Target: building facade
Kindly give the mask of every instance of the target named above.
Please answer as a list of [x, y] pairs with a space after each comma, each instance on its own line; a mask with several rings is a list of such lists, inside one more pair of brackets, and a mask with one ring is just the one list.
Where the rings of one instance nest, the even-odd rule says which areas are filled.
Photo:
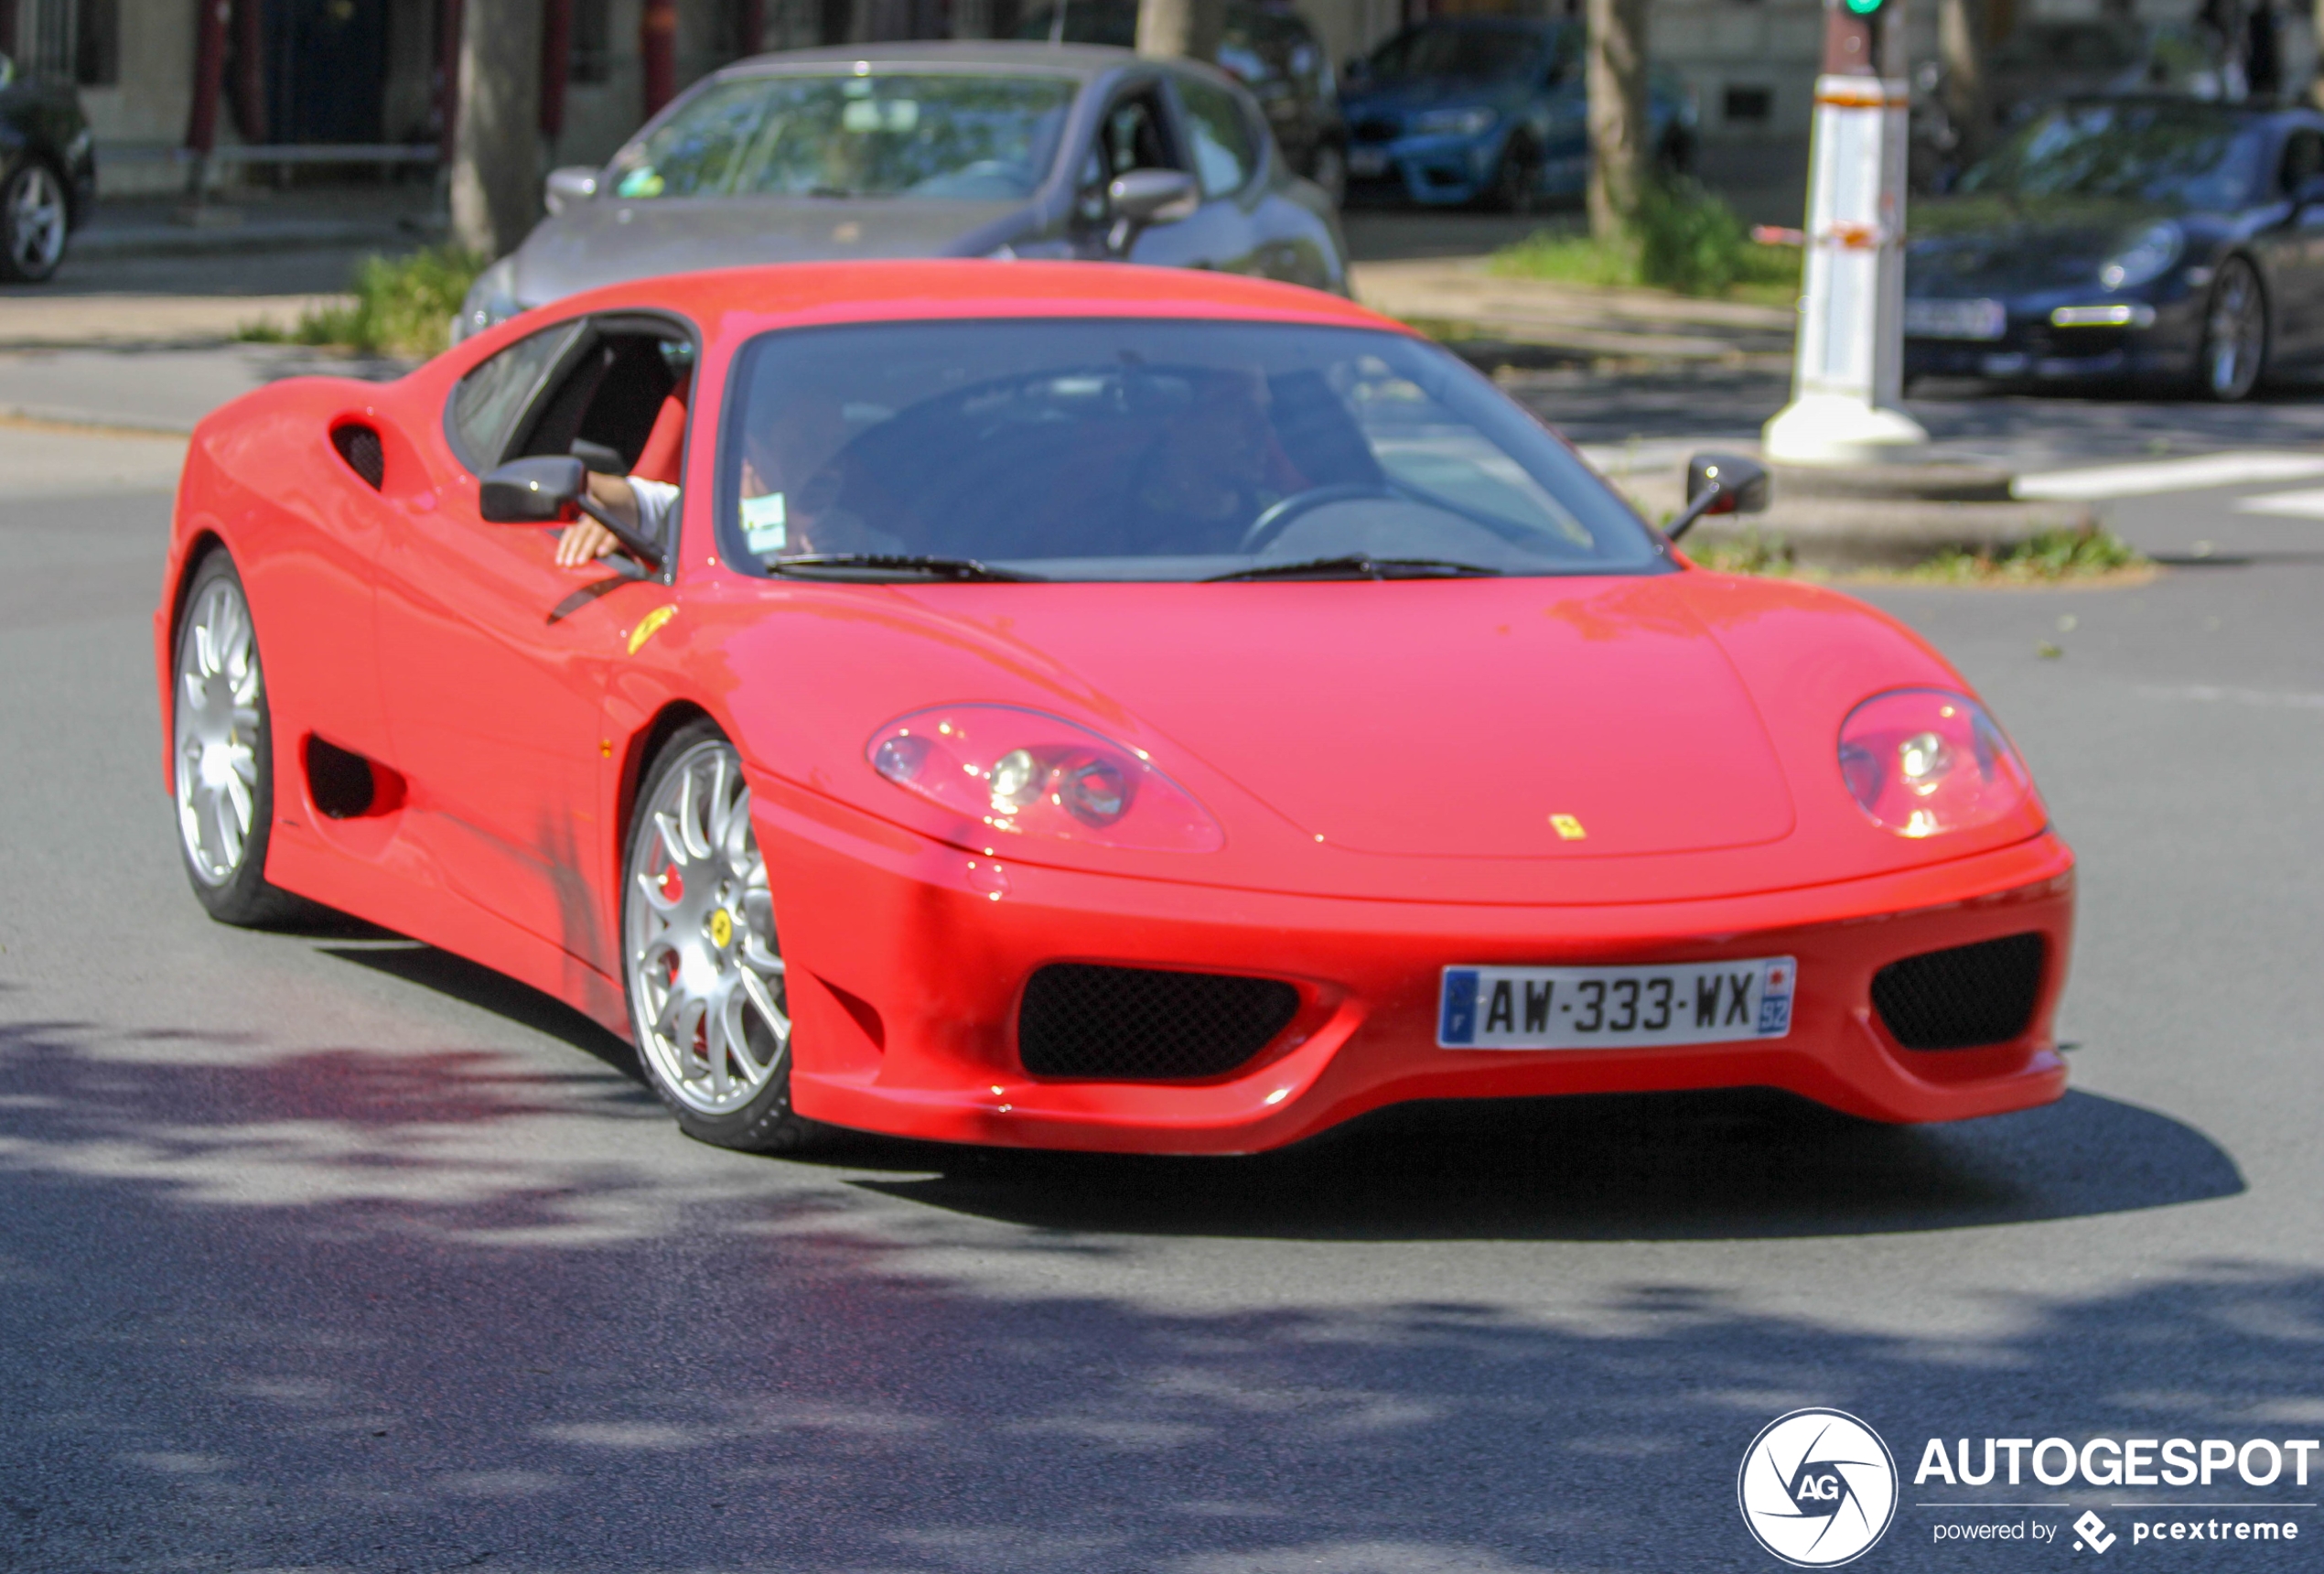
[[[441, 137], [447, 74], [443, 43], [462, 0], [0, 0], [0, 41], [23, 69], [77, 81], [100, 143], [102, 189], [113, 195], [176, 190], [187, 179], [183, 148], [195, 108], [203, 7], [220, 7], [225, 58], [214, 135], [219, 144], [434, 146]], [[543, 80], [562, 76], [563, 92], [543, 94], [543, 151], [549, 164], [601, 161], [639, 124], [649, 109], [648, 6], [659, 7], [674, 31], [667, 78], [677, 88], [744, 54], [823, 43], [1006, 34], [1033, 0], [541, 0], [550, 18]], [[1823, 0], [1651, 0], [1650, 52], [1684, 72], [1696, 94], [1705, 142], [1798, 141], [1805, 136], [1823, 26]], [[1335, 59], [1346, 60], [1428, 11], [1569, 11], [1573, 0], [1298, 0]], [[2126, 16], [2120, 0], [1985, 0], [1989, 16], [2005, 27], [2017, 16]], [[1930, 59], [1936, 50], [1936, 0], [1910, 0], [1914, 59]], [[2135, 0], [2138, 19], [2185, 19], [2199, 0]]]

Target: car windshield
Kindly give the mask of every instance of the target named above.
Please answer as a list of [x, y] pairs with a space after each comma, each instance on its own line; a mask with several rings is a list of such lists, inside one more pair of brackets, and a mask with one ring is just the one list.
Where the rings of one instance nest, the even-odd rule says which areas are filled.
[[1990, 157], [1961, 177], [1956, 191], [2028, 199], [2109, 199], [2169, 205], [2199, 210], [2232, 210], [2251, 201], [2262, 180], [2265, 128], [2253, 119], [2193, 104], [2125, 102], [2073, 103], [2052, 110], [2017, 133]]
[[1571, 450], [1464, 362], [1427, 342], [1391, 331], [1282, 324], [1048, 318], [862, 325], [770, 332], [745, 347], [725, 433], [718, 520], [728, 560], [781, 572], [800, 558], [868, 554], [899, 572], [945, 566], [1070, 580], [1192, 580], [1235, 575], [1415, 573], [1594, 574], [1658, 572], [1668, 561], [1643, 523]]
[[1385, 42], [1370, 59], [1370, 74], [1382, 81], [1411, 78], [1443, 78], [1475, 81], [1509, 81], [1528, 77], [1539, 69], [1545, 58], [1542, 38], [1531, 30], [1500, 27], [1432, 25], [1409, 29]]
[[622, 199], [780, 196], [883, 197], [997, 200], [1022, 199], [1039, 187], [1050, 167], [1076, 83], [1064, 76], [902, 73], [756, 75], [715, 83], [685, 103], [671, 119], [616, 156], [610, 189]]

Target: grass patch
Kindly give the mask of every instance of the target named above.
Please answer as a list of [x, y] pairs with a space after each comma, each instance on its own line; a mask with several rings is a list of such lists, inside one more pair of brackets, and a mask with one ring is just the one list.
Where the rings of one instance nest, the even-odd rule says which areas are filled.
[[1728, 541], [1686, 543], [1687, 555], [1697, 566], [1717, 572], [1817, 580], [1841, 579], [1851, 582], [2006, 588], [2141, 581], [2152, 574], [2154, 563], [2112, 532], [2098, 527], [2052, 530], [1999, 552], [1950, 551], [1907, 568], [1860, 570], [1840, 573], [1800, 562], [1784, 537], [1751, 527]]
[[1601, 243], [1585, 233], [1544, 230], [1493, 253], [1489, 264], [1495, 275], [1598, 286], [1646, 286], [1690, 296], [1758, 300], [1770, 304], [1789, 304], [1799, 292], [1802, 259], [1798, 248], [1757, 243], [1731, 208], [1691, 178], [1650, 181], [1630, 234], [1618, 243]]
[[427, 357], [447, 345], [450, 323], [472, 283], [490, 259], [447, 244], [395, 258], [367, 256], [355, 270], [351, 304], [308, 310], [287, 330], [264, 321], [245, 325], [236, 336], [243, 341], [342, 347], [368, 353]]
[[2150, 569], [2152, 561], [2112, 532], [2094, 526], [2078, 530], [2052, 530], [1999, 553], [1958, 551], [1941, 555], [1904, 573], [1902, 577], [1915, 582], [1964, 585], [2042, 585], [2123, 575]]

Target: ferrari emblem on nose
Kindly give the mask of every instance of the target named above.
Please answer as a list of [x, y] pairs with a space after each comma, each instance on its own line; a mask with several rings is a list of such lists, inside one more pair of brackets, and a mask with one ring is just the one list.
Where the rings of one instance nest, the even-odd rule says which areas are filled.
[[1548, 820], [1562, 841], [1585, 839], [1587, 835], [1586, 829], [1576, 816], [1567, 814], [1551, 814]]

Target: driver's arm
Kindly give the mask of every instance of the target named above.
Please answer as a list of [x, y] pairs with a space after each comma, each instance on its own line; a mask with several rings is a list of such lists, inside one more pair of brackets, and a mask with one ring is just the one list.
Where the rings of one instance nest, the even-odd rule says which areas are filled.
[[[562, 566], [580, 566], [618, 550], [619, 544], [614, 534], [597, 520], [585, 516], [565, 528], [555, 553], [555, 562]], [[591, 501], [612, 514], [634, 531], [641, 527], [640, 499], [629, 478], [591, 472], [587, 476], [588, 495]]]

